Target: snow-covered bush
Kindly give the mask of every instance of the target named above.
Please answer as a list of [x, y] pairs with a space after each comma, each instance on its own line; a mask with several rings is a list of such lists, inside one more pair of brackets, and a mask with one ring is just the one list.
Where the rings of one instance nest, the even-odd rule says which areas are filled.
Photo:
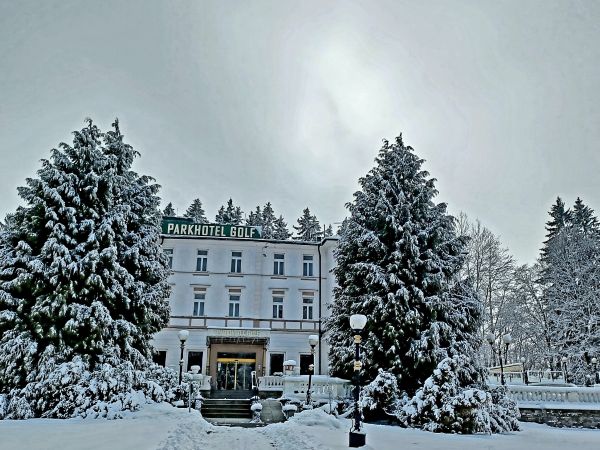
[[147, 381], [156, 383], [164, 392], [166, 401], [170, 401], [176, 398], [176, 392], [179, 386], [178, 381], [178, 374], [173, 369], [166, 367], [162, 367], [155, 363], [151, 363], [144, 372]]
[[491, 433], [502, 432], [520, 429], [518, 420], [520, 415], [516, 402], [508, 397], [507, 392], [507, 388], [503, 386], [498, 386], [491, 390], [490, 425]]
[[393, 406], [397, 403], [399, 394], [398, 389], [396, 376], [389, 372], [379, 369], [377, 377], [373, 381], [363, 388], [360, 400], [360, 405], [363, 409], [366, 420], [372, 420], [384, 418], [393, 413]]
[[440, 362], [434, 372], [412, 398], [406, 398], [398, 404], [396, 416], [401, 425], [420, 428], [427, 431], [451, 433], [488, 433], [518, 430], [518, 410], [508, 402], [505, 392], [496, 392], [495, 403], [493, 394], [477, 387], [462, 387], [458, 376], [461, 365], [465, 365], [464, 357], [456, 356], [452, 358], [447, 358]]
[[[0, 413], [0, 418], [19, 419], [34, 417], [64, 418], [75, 417], [99, 417], [116, 418], [121, 417], [120, 411], [137, 411], [143, 403], [164, 401], [166, 397], [163, 387], [144, 371], [135, 369], [130, 362], [125, 361], [116, 366], [106, 363], [98, 365], [92, 370], [87, 361], [80, 356], [75, 356], [72, 360], [56, 364], [54, 358], [47, 358], [36, 373], [32, 373], [31, 382], [21, 389], [13, 389], [5, 396], [7, 404]], [[166, 374], [163, 378], [164, 387], [171, 388], [165, 381], [170, 377]], [[154, 366], [151, 373], [156, 376], [160, 371]]]

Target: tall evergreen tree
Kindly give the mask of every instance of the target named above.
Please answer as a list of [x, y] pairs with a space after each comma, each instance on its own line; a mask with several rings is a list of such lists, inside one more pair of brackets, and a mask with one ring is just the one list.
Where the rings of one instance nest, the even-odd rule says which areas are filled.
[[[600, 352], [600, 325], [597, 318], [600, 317], [600, 305], [597, 300], [600, 295], [600, 240], [597, 222], [592, 210], [578, 198], [571, 213], [560, 229], [553, 234], [552, 238], [546, 241], [541, 260], [543, 270], [541, 279], [544, 314], [548, 319], [548, 332], [550, 340], [550, 356], [554, 363], [554, 367], [561, 367], [561, 358], [567, 356], [569, 361], [570, 372], [576, 382], [581, 383], [586, 381], [586, 376], [591, 375], [590, 354]], [[554, 218], [556, 209], [553, 205], [550, 215]]]
[[546, 240], [542, 249], [542, 260], [545, 256], [549, 245], [552, 239], [564, 228], [570, 224], [572, 217], [572, 213], [569, 209], [565, 209], [565, 205], [563, 201], [560, 197], [557, 197], [555, 205], [553, 204], [549, 213], [551, 218], [546, 224], [546, 232], [547, 230]]
[[266, 239], [270, 239], [274, 238], [274, 230], [276, 218], [272, 207], [270, 202], [267, 202], [263, 209], [262, 218], [263, 222], [262, 237]]
[[273, 239], [282, 240], [287, 240], [291, 237], [292, 233], [288, 229], [287, 224], [284, 219], [282, 215], [274, 221]]
[[398, 377], [399, 387], [412, 395], [444, 357], [450, 356], [465, 338], [457, 338], [456, 326], [464, 327], [469, 321], [478, 323], [477, 315], [481, 313], [479, 302], [457, 296], [452, 289], [456, 275], [462, 264], [464, 240], [455, 234], [452, 217], [446, 213], [446, 204], [434, 204], [433, 199], [437, 194], [433, 180], [422, 168], [423, 161], [398, 136], [394, 143], [385, 142], [376, 159], [376, 166], [364, 177], [359, 180], [361, 190], [354, 194], [354, 201], [348, 204], [350, 214], [341, 227], [334, 271], [338, 285], [327, 326], [331, 348], [331, 364], [334, 374], [347, 377], [351, 372], [352, 352], [348, 319], [351, 314], [365, 314], [368, 318], [363, 344], [365, 359], [363, 371], [367, 380], [373, 380], [379, 368], [391, 372]]
[[[27, 204], [17, 209], [8, 227], [0, 233], [0, 395], [8, 396], [8, 417], [20, 418], [43, 415], [51, 417], [67, 417], [76, 409], [81, 413], [95, 404], [87, 396], [110, 403], [113, 394], [140, 378], [130, 370], [142, 369], [148, 365], [151, 352], [150, 337], [168, 323], [169, 311], [167, 299], [169, 292], [167, 262], [159, 246], [159, 224], [161, 216], [157, 194], [159, 187], [152, 178], [132, 172], [131, 165], [137, 154], [123, 139], [117, 121], [105, 136], [88, 118], [88, 126], [75, 134], [72, 147], [64, 143], [52, 151], [50, 160], [43, 160], [37, 178], [26, 179], [27, 186], [19, 188], [19, 194]], [[118, 386], [108, 386], [104, 389], [85, 388], [101, 381], [92, 378], [113, 376], [124, 381]], [[65, 373], [71, 374], [58, 384], [54, 381]], [[122, 377], [116, 376], [115, 369], [120, 367]], [[99, 366], [102, 372], [91, 374]]]
[[171, 202], [169, 202], [166, 206], [163, 211], [163, 215], [166, 216], [171, 216], [171, 217], [176, 215], [176, 213]]
[[243, 213], [240, 207], [234, 205], [232, 199], [230, 198], [227, 203], [227, 207], [223, 206], [219, 209], [215, 219], [216, 223], [220, 224], [241, 225], [243, 220]]
[[296, 231], [296, 235], [292, 238], [296, 240], [309, 241], [317, 241], [322, 237], [322, 232], [319, 221], [315, 215], [312, 215], [308, 207], [303, 210], [303, 215], [297, 220], [298, 226], [292, 226]]
[[188, 208], [185, 213], [184, 217], [193, 219], [194, 223], [208, 223], [208, 220], [205, 215], [205, 212], [202, 206], [200, 199], [196, 198]]
[[263, 225], [263, 214], [261, 210], [260, 206], [257, 206], [255, 211], [251, 211], [248, 216], [246, 220], [246, 225], [249, 226], [255, 226], [262, 227]]
[[573, 208], [572, 217], [572, 225], [585, 234], [589, 234], [593, 233], [598, 234], [599, 230], [599, 226], [597, 218], [594, 215], [594, 210], [584, 204], [582, 200], [578, 197]]

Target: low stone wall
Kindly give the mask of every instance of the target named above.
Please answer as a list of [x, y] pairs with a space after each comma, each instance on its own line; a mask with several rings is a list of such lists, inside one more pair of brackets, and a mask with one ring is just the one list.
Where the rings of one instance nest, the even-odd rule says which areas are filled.
[[595, 428], [600, 428], [600, 410], [580, 409], [559, 409], [553, 408], [551, 409], [519, 406], [521, 417], [520, 421], [539, 423], [557, 427], [572, 427]]

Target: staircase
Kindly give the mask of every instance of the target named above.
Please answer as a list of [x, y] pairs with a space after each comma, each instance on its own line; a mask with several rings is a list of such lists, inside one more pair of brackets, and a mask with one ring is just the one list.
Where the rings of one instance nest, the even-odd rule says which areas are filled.
[[251, 402], [249, 399], [218, 399], [212, 398], [210, 399], [206, 399], [202, 402], [201, 413], [204, 418], [209, 419], [252, 419], [252, 413], [250, 408]]

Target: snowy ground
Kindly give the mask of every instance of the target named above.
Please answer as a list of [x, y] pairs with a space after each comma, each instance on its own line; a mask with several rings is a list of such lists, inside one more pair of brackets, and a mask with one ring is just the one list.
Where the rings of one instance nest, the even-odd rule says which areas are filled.
[[[187, 410], [176, 409], [166, 405], [149, 405], [141, 411], [123, 420], [54, 420], [0, 421], [0, 449], [62, 449], [66, 450], [105, 449], [118, 449], [181, 450], [192, 449], [215, 450], [267, 450], [274, 449], [301, 450], [348, 449], [348, 430], [351, 422], [347, 419], [338, 420], [319, 410], [304, 412], [285, 423], [254, 429], [219, 427], [208, 424], [195, 412], [188, 414]], [[553, 450], [574, 448], [581, 450], [600, 448], [600, 430], [561, 429], [535, 424], [523, 424], [523, 431], [504, 435], [482, 436], [443, 435], [380, 425], [367, 425], [367, 444], [364, 450], [388, 450], [401, 448], [448, 449], [472, 450], [479, 449], [502, 449]]]

